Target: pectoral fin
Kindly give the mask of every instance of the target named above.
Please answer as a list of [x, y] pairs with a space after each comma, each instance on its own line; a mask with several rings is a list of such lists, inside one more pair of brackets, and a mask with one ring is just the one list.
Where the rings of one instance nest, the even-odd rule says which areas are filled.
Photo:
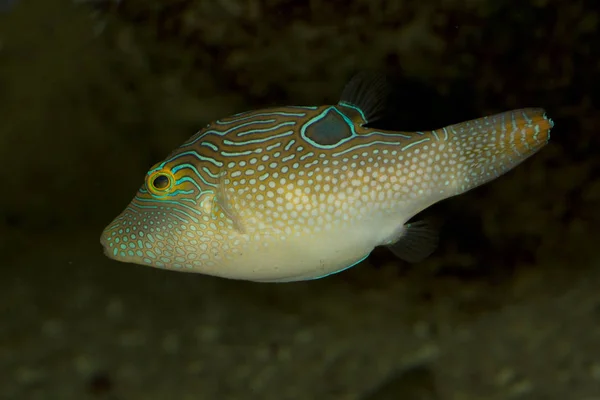
[[215, 202], [218, 207], [232, 223], [234, 228], [240, 233], [244, 234], [246, 230], [238, 214], [235, 209], [235, 206], [232, 201], [229, 197], [227, 191], [227, 185], [229, 181], [227, 175], [226, 171], [222, 171], [219, 177], [217, 185], [215, 198]]

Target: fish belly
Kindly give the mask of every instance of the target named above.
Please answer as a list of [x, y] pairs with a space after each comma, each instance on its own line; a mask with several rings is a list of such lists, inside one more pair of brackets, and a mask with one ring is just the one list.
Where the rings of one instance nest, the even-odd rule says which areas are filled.
[[263, 233], [262, 237], [263, 243], [249, 242], [241, 252], [219, 269], [218, 276], [261, 282], [285, 282], [318, 279], [344, 270], [355, 265], [367, 257], [375, 247], [380, 244], [380, 227], [372, 222], [334, 228], [310, 234], [292, 235], [283, 238], [279, 232]]

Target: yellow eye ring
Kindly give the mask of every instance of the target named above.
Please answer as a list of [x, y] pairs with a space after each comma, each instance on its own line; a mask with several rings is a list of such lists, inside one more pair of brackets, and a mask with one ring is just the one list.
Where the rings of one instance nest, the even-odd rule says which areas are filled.
[[174, 186], [175, 179], [173, 175], [168, 171], [162, 170], [158, 170], [153, 172], [149, 174], [147, 178], [147, 182], [146, 186], [151, 193], [155, 195], [160, 196], [164, 195], [170, 192]]

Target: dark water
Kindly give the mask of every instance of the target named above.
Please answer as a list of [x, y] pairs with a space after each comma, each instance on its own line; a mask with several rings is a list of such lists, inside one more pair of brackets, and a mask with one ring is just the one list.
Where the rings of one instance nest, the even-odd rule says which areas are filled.
[[17, 0], [4, 0], [0, 1], [0, 12], [7, 12], [11, 10], [14, 5], [19, 1]]
[[[600, 192], [599, 134], [600, 70], [598, 18], [595, 3], [583, 1], [414, 3], [397, 1], [312, 2], [268, 1], [76, 2], [55, 0], [0, 1], [0, 190], [2, 270], [0, 277], [0, 399], [371, 399], [592, 399], [600, 396], [600, 296], [597, 287], [600, 271], [597, 252]], [[348, 77], [360, 69], [380, 69], [395, 77], [394, 111], [380, 124], [401, 130], [425, 130], [513, 108], [543, 106], [556, 123], [549, 146], [510, 173], [466, 195], [439, 204], [426, 212], [444, 221], [440, 249], [424, 263], [409, 266], [378, 249], [360, 266], [322, 281], [279, 285], [263, 285], [173, 273], [112, 262], [104, 257], [98, 240], [101, 230], [130, 200], [147, 168], [212, 119], [273, 104], [321, 104], [335, 101]]]

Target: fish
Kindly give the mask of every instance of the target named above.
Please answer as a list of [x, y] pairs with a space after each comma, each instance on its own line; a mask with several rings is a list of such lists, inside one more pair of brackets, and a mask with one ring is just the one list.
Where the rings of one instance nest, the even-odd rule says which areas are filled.
[[289, 282], [319, 279], [345, 270], [364, 261], [376, 247], [385, 246], [399, 258], [408, 262], [420, 262], [432, 254], [439, 243], [437, 229], [427, 220], [408, 222], [416, 215], [437, 202], [464, 193], [501, 176], [537, 152], [549, 142], [553, 122], [542, 108], [522, 108], [451, 125], [434, 130], [409, 132], [377, 129], [371, 125], [386, 115], [390, 86], [384, 75], [373, 73], [357, 73], [345, 86], [337, 104], [317, 106], [283, 106], [244, 112], [211, 122], [147, 171], [143, 183], [130, 203], [102, 232], [100, 240], [106, 255], [113, 260], [165, 269], [254, 282]]

